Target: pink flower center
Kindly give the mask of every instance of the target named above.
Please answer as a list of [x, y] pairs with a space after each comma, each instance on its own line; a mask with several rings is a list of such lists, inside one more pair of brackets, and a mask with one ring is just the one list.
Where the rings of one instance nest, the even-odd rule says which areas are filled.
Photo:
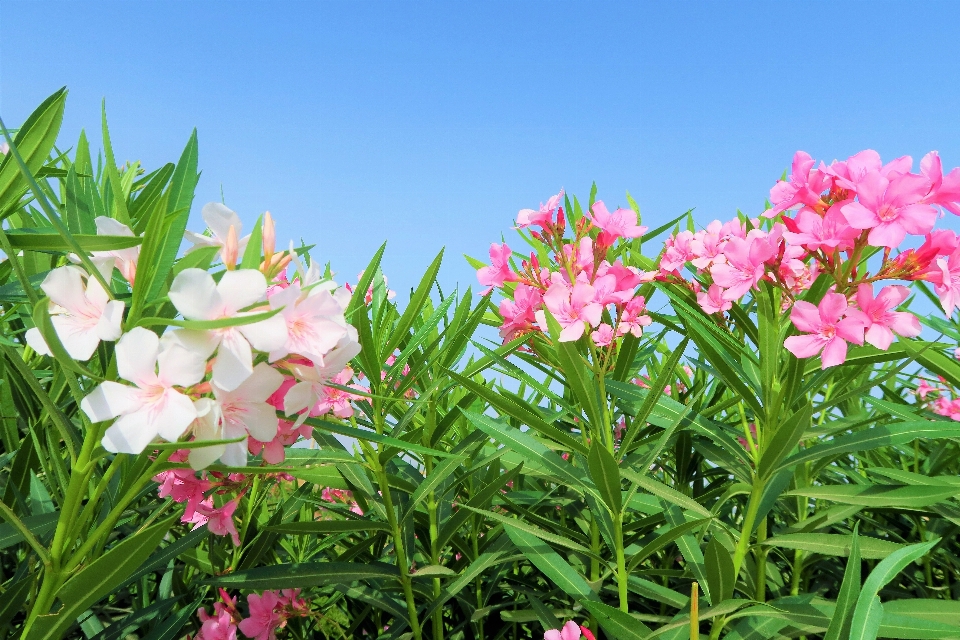
[[897, 209], [891, 205], [885, 203], [880, 209], [877, 214], [880, 220], [884, 222], [888, 222], [897, 219], [899, 213]]
[[820, 332], [823, 337], [829, 340], [834, 338], [836, 333], [836, 329], [834, 325], [824, 325]]

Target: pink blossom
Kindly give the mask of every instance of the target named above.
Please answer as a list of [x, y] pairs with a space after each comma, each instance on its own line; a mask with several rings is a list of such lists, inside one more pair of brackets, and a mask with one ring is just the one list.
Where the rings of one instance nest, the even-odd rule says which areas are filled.
[[711, 284], [708, 290], [697, 294], [697, 301], [705, 313], [714, 314], [730, 310], [732, 307], [732, 302], [723, 298], [723, 289], [716, 284]]
[[820, 170], [813, 168], [815, 162], [810, 155], [802, 151], [797, 151], [793, 159], [791, 175], [788, 181], [778, 181], [770, 193], [770, 200], [773, 206], [763, 213], [764, 217], [771, 218], [784, 211], [803, 205], [811, 206], [820, 202], [822, 192], [829, 187], [829, 177]]
[[281, 603], [276, 591], [265, 591], [262, 595], [250, 594], [246, 597], [251, 616], [241, 621], [239, 627], [245, 636], [258, 640], [276, 640], [276, 631], [284, 622], [284, 618], [276, 610]]
[[694, 256], [691, 263], [698, 269], [708, 269], [714, 262], [725, 262], [725, 257], [722, 250], [727, 238], [723, 232], [723, 226], [717, 219], [708, 225], [706, 229], [695, 233], [690, 245], [691, 251]]
[[930, 182], [930, 191], [924, 199], [924, 202], [941, 206], [954, 214], [960, 215], [960, 168], [954, 168], [945, 176], [943, 175], [941, 161], [937, 151], [931, 151], [921, 161], [921, 172]]
[[610, 246], [618, 238], [640, 238], [646, 231], [648, 227], [637, 225], [637, 214], [631, 209], [618, 209], [612, 213], [608, 212], [603, 201], [598, 200], [593, 205], [592, 210], [593, 216], [592, 221], [594, 225], [602, 231], [598, 239], [598, 243], [603, 246]]
[[916, 337], [922, 332], [918, 318], [912, 313], [892, 311], [909, 297], [909, 289], [903, 286], [895, 285], [884, 287], [874, 300], [872, 284], [861, 284], [858, 288], [856, 299], [859, 309], [866, 315], [868, 323], [864, 341], [883, 350], [889, 349], [895, 334], [907, 337]]
[[543, 227], [549, 226], [552, 222], [552, 214], [559, 206], [564, 194], [563, 188], [559, 193], [549, 199], [546, 204], [541, 204], [539, 210], [525, 209], [519, 211], [517, 218], [517, 224], [518, 228], [524, 228], [531, 225], [537, 225]]
[[796, 232], [788, 231], [784, 232], [784, 237], [790, 244], [803, 246], [809, 251], [814, 252], [823, 249], [829, 253], [836, 249], [844, 250], [852, 247], [860, 232], [849, 225], [840, 208], [851, 201], [845, 201], [832, 206], [823, 217], [811, 209], [805, 208], [799, 212], [793, 221]]
[[927, 395], [932, 392], [937, 391], [937, 388], [932, 386], [928, 384], [926, 380], [921, 380], [916, 389], [915, 394], [923, 400], [925, 400]]
[[[333, 413], [337, 417], [343, 419], [350, 418], [354, 412], [352, 402], [363, 397], [344, 390], [326, 386], [322, 386], [311, 414], [317, 416]], [[348, 367], [343, 370], [334, 378], [333, 382], [342, 386], [347, 386], [352, 379], [354, 374], [352, 369]], [[364, 390], [357, 385], [350, 386], [358, 390]]]
[[601, 347], [606, 347], [612, 342], [614, 335], [613, 328], [608, 323], [601, 323], [597, 329], [593, 331], [591, 337], [594, 343]]
[[870, 229], [867, 241], [871, 246], [896, 247], [901, 243], [907, 234], [921, 235], [929, 233], [936, 221], [937, 211], [935, 207], [921, 203], [929, 188], [929, 183], [926, 177], [910, 173], [893, 175], [889, 178], [885, 177], [878, 171], [866, 174], [857, 189], [858, 201], [844, 205], [841, 210], [851, 226], [857, 229]]
[[710, 272], [716, 284], [725, 289], [722, 295], [723, 299], [732, 301], [743, 297], [747, 292], [756, 287], [764, 275], [764, 262], [775, 254], [768, 241], [762, 238], [756, 237], [749, 240], [734, 237], [730, 239], [724, 247], [725, 263], [715, 263], [711, 268]]
[[480, 284], [491, 287], [503, 287], [505, 282], [514, 282], [519, 280], [517, 274], [512, 271], [510, 267], [509, 260], [512, 253], [511, 249], [505, 243], [501, 245], [492, 244], [489, 251], [490, 260], [491, 262], [490, 266], [480, 268], [477, 272], [477, 276]]
[[643, 327], [650, 325], [653, 320], [647, 315], [645, 315], [646, 309], [644, 296], [638, 296], [629, 301], [625, 306], [618, 323], [617, 328], [617, 334], [622, 336], [629, 333], [638, 338], [642, 335]]
[[545, 632], [543, 636], [544, 640], [579, 640], [581, 636], [581, 628], [574, 621], [568, 621], [563, 627], [562, 629], [552, 629]]
[[842, 364], [845, 360], [847, 352], [847, 342], [862, 345], [864, 340], [864, 330], [869, 325], [869, 321], [863, 312], [848, 307], [847, 299], [841, 294], [827, 293], [818, 306], [804, 301], [796, 302], [791, 313], [791, 320], [798, 330], [806, 334], [788, 337], [785, 341], [785, 347], [798, 358], [808, 358], [816, 355], [822, 351], [822, 369]]
[[160, 498], [171, 497], [176, 503], [187, 502], [182, 519], [183, 523], [191, 521], [194, 513], [205, 498], [205, 492], [212, 488], [213, 484], [204, 478], [200, 478], [193, 469], [174, 469], [159, 473], [153, 480], [161, 484], [158, 493]]
[[960, 306], [960, 249], [956, 249], [947, 257], [940, 257], [936, 259], [935, 266], [926, 275], [926, 279], [934, 284], [935, 291], [939, 297], [942, 305], [947, 316], [952, 315], [953, 309]]
[[660, 272], [667, 273], [678, 271], [689, 261], [694, 257], [692, 243], [694, 235], [691, 231], [680, 231], [674, 236], [669, 237], [665, 243], [665, 250], [660, 260]]
[[234, 619], [230, 612], [219, 603], [215, 603], [213, 616], [207, 614], [206, 609], [201, 607], [197, 612], [201, 622], [201, 627], [196, 640], [237, 640], [237, 627]]
[[238, 505], [237, 499], [232, 499], [218, 509], [217, 508], [206, 510], [203, 514], [207, 519], [206, 523], [209, 531], [213, 534], [223, 536], [229, 534], [232, 538], [234, 545], [239, 547], [240, 543], [239, 534], [235, 526], [233, 519], [233, 515]]
[[[560, 342], [576, 341], [583, 335], [585, 328], [585, 323], [594, 327], [599, 324], [602, 313], [602, 306], [594, 301], [595, 293], [594, 286], [578, 282], [571, 288], [561, 283], [553, 283], [544, 296], [543, 300], [545, 305], [562, 329], [559, 338]], [[536, 316], [541, 329], [547, 331], [547, 323], [545, 313], [541, 310], [536, 312]]]
[[543, 296], [540, 290], [522, 283], [516, 286], [513, 296], [513, 300], [505, 299], [500, 302], [499, 307], [500, 314], [503, 318], [503, 324], [500, 329], [500, 336], [506, 340], [511, 340], [521, 333], [532, 329], [536, 318], [535, 313], [542, 305]]

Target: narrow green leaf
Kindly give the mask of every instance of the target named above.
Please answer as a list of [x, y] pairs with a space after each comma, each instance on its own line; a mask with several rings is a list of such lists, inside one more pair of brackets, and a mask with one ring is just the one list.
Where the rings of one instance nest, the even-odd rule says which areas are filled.
[[590, 449], [588, 457], [588, 464], [591, 477], [598, 490], [600, 497], [613, 514], [619, 514], [623, 509], [619, 468], [613, 455], [596, 439]]
[[587, 601], [582, 601], [582, 606], [593, 615], [604, 630], [614, 640], [643, 640], [651, 631], [649, 627], [630, 615], [608, 605], [598, 602]]
[[861, 590], [861, 548], [857, 525], [854, 530], [849, 551], [849, 556], [838, 596], [837, 606], [823, 640], [843, 640], [849, 637], [855, 606]]
[[337, 533], [358, 533], [368, 531], [392, 531], [386, 523], [363, 520], [336, 520], [334, 521], [322, 521], [294, 522], [265, 526], [264, 530], [293, 535], [315, 535]]
[[547, 544], [535, 536], [509, 524], [505, 524], [504, 529], [510, 539], [533, 565], [537, 567], [552, 583], [568, 595], [581, 601], [598, 599], [584, 578]]
[[718, 536], [714, 535], [708, 544], [704, 554], [705, 570], [712, 602], [722, 602], [732, 598], [736, 579], [732, 555], [721, 542]]
[[768, 478], [778, 469], [777, 465], [797, 446], [804, 432], [811, 426], [812, 406], [811, 402], [806, 402], [804, 405], [778, 426], [772, 437], [763, 449], [758, 467], [759, 474], [764, 478]]
[[360, 563], [328, 562], [309, 562], [305, 563], [281, 564], [250, 569], [209, 579], [204, 583], [237, 588], [260, 590], [298, 588], [303, 588], [365, 580], [396, 579], [399, 574], [396, 566], [378, 562]]
[[801, 496], [866, 507], [909, 508], [918, 509], [929, 506], [958, 494], [960, 490], [956, 487], [926, 486], [873, 485], [861, 484], [863, 485], [835, 485], [806, 487], [786, 492], [786, 496]]

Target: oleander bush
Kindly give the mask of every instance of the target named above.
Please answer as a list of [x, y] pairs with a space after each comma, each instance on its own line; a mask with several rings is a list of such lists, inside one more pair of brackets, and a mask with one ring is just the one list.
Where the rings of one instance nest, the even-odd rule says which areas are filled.
[[517, 240], [491, 246], [488, 264], [472, 259], [482, 292], [441, 289], [442, 251], [410, 292], [395, 295], [381, 269], [384, 245], [350, 284], [283, 234], [293, 221], [261, 216], [247, 236], [238, 215], [221, 202], [201, 206], [205, 232], [186, 230], [199, 175], [197, 134], [190, 135], [180, 159], [158, 168], [118, 162], [103, 112], [103, 151], [94, 155], [83, 132], [75, 144], [60, 132], [67, 91], [60, 89], [17, 128], [6, 128], [0, 172], [0, 448], [0, 627], [8, 637], [39, 639], [311, 638], [625, 640], [822, 638], [832, 640], [960, 638], [960, 361], [960, 323], [960, 240], [949, 228], [960, 213], [960, 169], [944, 172], [937, 153], [885, 162], [871, 150], [826, 165], [799, 151], [760, 212], [702, 226], [687, 212], [655, 230], [641, 225], [639, 205], [627, 193], [625, 209], [561, 194], [515, 216]]

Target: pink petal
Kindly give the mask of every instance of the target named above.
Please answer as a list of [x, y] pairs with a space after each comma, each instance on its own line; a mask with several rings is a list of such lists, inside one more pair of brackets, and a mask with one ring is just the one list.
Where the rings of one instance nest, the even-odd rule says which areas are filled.
[[906, 337], [915, 337], [921, 335], [922, 329], [919, 319], [911, 313], [905, 312], [890, 312], [892, 318], [888, 325], [896, 334]]
[[894, 336], [893, 332], [888, 328], [879, 324], [873, 324], [867, 331], [865, 335], [865, 341], [870, 344], [882, 350], [887, 350], [893, 342]]
[[786, 349], [799, 358], [808, 358], [817, 355], [824, 346], [824, 339], [817, 334], [809, 335], [793, 336], [786, 338], [784, 345]]
[[583, 321], [575, 321], [567, 326], [559, 333], [559, 342], [569, 342], [578, 340], [583, 334], [585, 330], [585, 325]]
[[824, 348], [821, 358], [821, 368], [824, 369], [842, 364], [845, 361], [847, 353], [847, 343], [842, 339], [835, 337], [828, 342]]
[[868, 244], [872, 246], [896, 248], [904, 239], [906, 234], [904, 227], [900, 223], [898, 219], [890, 222], [882, 222], [870, 230], [868, 237]]
[[902, 225], [906, 232], [915, 235], [923, 235], [929, 233], [935, 224], [938, 214], [937, 209], [931, 205], [917, 204], [911, 204], [899, 210], [899, 215], [897, 221]]
[[790, 319], [799, 331], [807, 333], [814, 333], [818, 331], [822, 323], [819, 311], [817, 307], [811, 303], [804, 301], [797, 301], [794, 305], [790, 315]]
[[880, 220], [876, 213], [872, 211], [859, 202], [853, 202], [842, 207], [841, 212], [851, 227], [858, 229], [869, 229], [879, 224]]
[[835, 293], [826, 293], [818, 306], [819, 315], [823, 323], [828, 324], [833, 324], [839, 321], [839, 320], [846, 310], [848, 305], [846, 297], [841, 294]]

